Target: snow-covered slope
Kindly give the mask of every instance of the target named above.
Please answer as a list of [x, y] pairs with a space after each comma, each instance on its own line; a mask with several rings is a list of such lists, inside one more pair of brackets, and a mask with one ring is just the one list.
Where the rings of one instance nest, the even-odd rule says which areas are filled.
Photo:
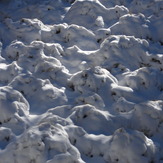
[[114, 163], [163, 163], [163, 29], [163, 0], [157, 0], [40, 0], [0, 0], [0, 163]]

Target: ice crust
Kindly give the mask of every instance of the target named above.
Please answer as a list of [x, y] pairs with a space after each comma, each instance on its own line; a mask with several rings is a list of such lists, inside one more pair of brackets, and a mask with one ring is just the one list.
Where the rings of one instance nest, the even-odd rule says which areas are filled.
[[56, 0], [0, 0], [0, 163], [114, 163], [163, 163], [163, 29], [163, 0]]

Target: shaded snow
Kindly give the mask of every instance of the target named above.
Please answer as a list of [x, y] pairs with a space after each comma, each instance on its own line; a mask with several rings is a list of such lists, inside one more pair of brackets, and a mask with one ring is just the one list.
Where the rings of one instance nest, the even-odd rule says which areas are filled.
[[163, 62], [163, 0], [107, 0], [44, 0], [40, 1], [36, 0], [0, 0], [0, 7], [0, 126], [0, 163], [85, 163], [163, 163]]

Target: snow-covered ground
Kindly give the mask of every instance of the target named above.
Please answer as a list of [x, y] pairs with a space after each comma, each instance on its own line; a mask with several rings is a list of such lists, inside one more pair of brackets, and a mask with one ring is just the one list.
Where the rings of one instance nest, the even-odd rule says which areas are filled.
[[0, 0], [0, 163], [117, 163], [163, 163], [163, 0]]

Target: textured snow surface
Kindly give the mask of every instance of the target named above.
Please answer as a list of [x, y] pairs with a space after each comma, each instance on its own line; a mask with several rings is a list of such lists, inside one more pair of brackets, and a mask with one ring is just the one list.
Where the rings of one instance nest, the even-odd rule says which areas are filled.
[[163, 163], [163, 0], [0, 0], [0, 163], [117, 163]]

